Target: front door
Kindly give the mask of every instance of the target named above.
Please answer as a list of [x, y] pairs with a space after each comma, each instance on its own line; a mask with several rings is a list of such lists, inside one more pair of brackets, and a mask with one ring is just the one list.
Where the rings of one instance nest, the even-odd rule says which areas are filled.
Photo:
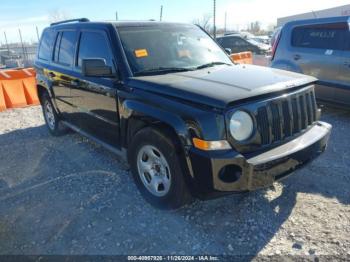
[[117, 83], [116, 78], [94, 77], [84, 77], [81, 73], [82, 60], [90, 58], [101, 58], [105, 59], [107, 65], [113, 67], [113, 72], [116, 76], [116, 68], [108, 38], [107, 32], [102, 31], [84, 31], [80, 31], [80, 37], [77, 60], [75, 67], [77, 77], [73, 82], [71, 94], [73, 98], [73, 102], [75, 107], [75, 114], [78, 119], [79, 126], [82, 130], [115, 147], [119, 147], [119, 123], [117, 99]]

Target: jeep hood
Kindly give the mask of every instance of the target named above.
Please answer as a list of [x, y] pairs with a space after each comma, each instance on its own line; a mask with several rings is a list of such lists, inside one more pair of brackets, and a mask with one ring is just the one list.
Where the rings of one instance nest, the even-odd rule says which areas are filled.
[[127, 85], [136, 88], [140, 88], [144, 90], [177, 98], [222, 109], [227, 107], [229, 103], [236, 102], [240, 100], [275, 92], [281, 91], [315, 82], [317, 79], [312, 77], [287, 71], [265, 67], [250, 65], [233, 65], [231, 66], [224, 65], [200, 70], [185, 72], [151, 76], [146, 76], [132, 77]]

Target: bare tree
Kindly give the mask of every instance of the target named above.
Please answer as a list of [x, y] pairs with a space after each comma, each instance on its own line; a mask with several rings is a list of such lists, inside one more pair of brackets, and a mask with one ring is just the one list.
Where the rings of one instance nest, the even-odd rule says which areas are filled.
[[194, 19], [192, 22], [192, 23], [200, 26], [205, 30], [208, 32], [210, 32], [212, 28], [211, 22], [212, 16], [211, 14], [207, 13], [200, 18]]
[[70, 18], [70, 16], [66, 10], [60, 9], [53, 9], [49, 11], [49, 19], [50, 23], [58, 22], [59, 21], [66, 20]]

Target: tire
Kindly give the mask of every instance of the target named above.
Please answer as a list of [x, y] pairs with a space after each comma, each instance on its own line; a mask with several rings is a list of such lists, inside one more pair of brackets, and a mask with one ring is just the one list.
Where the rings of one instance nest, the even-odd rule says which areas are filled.
[[134, 137], [128, 149], [128, 158], [134, 180], [143, 197], [152, 205], [161, 209], [176, 209], [188, 204], [192, 201], [192, 197], [189, 191], [180, 163], [180, 159], [173, 141], [167, 136], [159, 130], [152, 128], [145, 128], [138, 132]]
[[53, 105], [50, 97], [46, 91], [42, 96], [41, 99], [41, 103], [44, 117], [46, 125], [50, 133], [54, 136], [61, 136], [67, 133], [68, 129], [60, 123], [59, 117]]

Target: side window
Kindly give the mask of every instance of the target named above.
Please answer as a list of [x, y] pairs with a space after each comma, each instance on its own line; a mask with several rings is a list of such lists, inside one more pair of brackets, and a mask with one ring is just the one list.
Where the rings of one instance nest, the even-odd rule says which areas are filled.
[[221, 44], [224, 48], [232, 48], [232, 44], [231, 42], [233, 41], [229, 41], [232, 39], [228, 37], [226, 37], [222, 39]]
[[56, 44], [54, 54], [54, 61], [64, 65], [70, 66], [73, 64], [75, 52], [74, 53], [75, 49], [76, 38], [77, 34], [76, 31], [61, 31], [56, 40]]
[[50, 29], [46, 29], [43, 33], [41, 39], [41, 41], [38, 53], [38, 58], [43, 60], [50, 61], [51, 59], [51, 47], [53, 44], [55, 36], [55, 32], [54, 31]]
[[109, 46], [106, 38], [103, 32], [99, 33], [100, 32], [93, 32], [83, 31], [81, 35], [79, 47], [78, 58], [78, 67], [82, 67], [82, 61], [83, 59], [94, 58], [102, 58], [106, 60], [106, 64], [114, 69], [113, 65], [113, 61]]
[[345, 36], [349, 30], [345, 23], [336, 23], [332, 24], [328, 24], [310, 25], [297, 27], [293, 29], [292, 34], [292, 45], [296, 47], [310, 48], [323, 49], [342, 50], [346, 49], [345, 42]]
[[234, 39], [233, 37], [233, 45], [236, 46], [245, 46], [247, 45], [246, 41], [243, 40], [239, 38], [235, 37]]

